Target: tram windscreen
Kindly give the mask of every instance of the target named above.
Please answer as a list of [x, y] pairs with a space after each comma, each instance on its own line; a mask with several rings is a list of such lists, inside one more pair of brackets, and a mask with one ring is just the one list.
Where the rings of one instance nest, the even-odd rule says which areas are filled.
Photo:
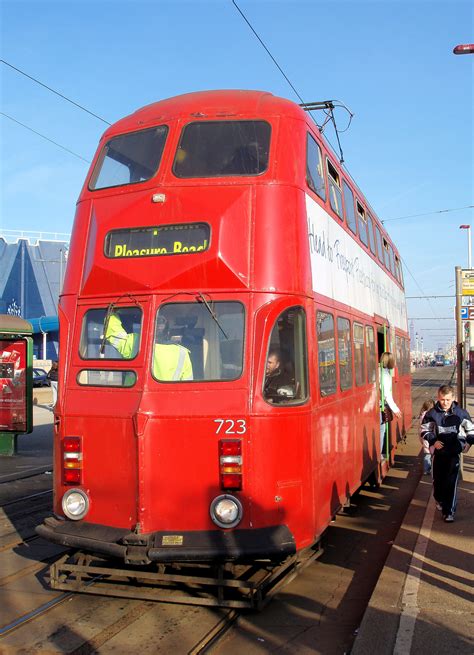
[[148, 180], [157, 172], [161, 159], [169, 127], [163, 125], [153, 128], [117, 136], [112, 138], [104, 145], [90, 180], [89, 189], [93, 190], [124, 185], [134, 184]]
[[244, 307], [238, 302], [213, 302], [207, 298], [201, 302], [185, 303], [170, 303], [161, 306], [156, 317], [152, 373], [154, 378], [161, 382], [214, 381], [235, 380], [241, 376], [243, 364], [244, 327]]
[[267, 169], [269, 155], [271, 127], [266, 121], [206, 121], [191, 123], [184, 127], [174, 161], [173, 172], [178, 178], [199, 178], [229, 176], [252, 176], [259, 175]]

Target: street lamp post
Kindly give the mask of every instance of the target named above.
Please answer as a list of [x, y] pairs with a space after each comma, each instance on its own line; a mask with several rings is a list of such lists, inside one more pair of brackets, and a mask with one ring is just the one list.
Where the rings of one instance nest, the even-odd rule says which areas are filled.
[[423, 339], [423, 335], [421, 338], [421, 364], [423, 367], [424, 363], [424, 354]]
[[418, 350], [418, 334], [416, 331], [415, 336], [415, 368], [418, 368], [419, 351]]
[[468, 269], [471, 269], [472, 260], [471, 259], [471, 226], [469, 225], [464, 225], [459, 225], [459, 229], [463, 229], [467, 230], [468, 242]]

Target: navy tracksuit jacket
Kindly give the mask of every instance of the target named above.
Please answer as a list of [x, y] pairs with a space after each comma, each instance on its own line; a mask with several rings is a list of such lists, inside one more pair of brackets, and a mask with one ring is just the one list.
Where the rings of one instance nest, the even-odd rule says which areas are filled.
[[461, 408], [455, 400], [447, 411], [443, 410], [437, 401], [434, 407], [425, 414], [421, 428], [421, 437], [427, 440], [431, 446], [437, 441], [443, 442], [443, 449], [436, 449], [433, 458], [433, 483], [435, 500], [442, 505], [443, 515], [455, 514], [457, 495], [457, 484], [459, 475], [460, 455], [466, 443], [472, 445], [474, 441], [474, 425], [468, 412]]

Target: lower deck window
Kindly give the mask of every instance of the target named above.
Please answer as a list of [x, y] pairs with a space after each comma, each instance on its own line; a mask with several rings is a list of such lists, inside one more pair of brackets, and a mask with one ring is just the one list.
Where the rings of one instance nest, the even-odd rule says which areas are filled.
[[265, 376], [263, 386], [263, 397], [269, 404], [299, 404], [305, 401], [308, 395], [307, 353], [306, 338], [306, 319], [304, 309], [300, 307], [291, 307], [280, 314], [275, 322], [270, 337], [266, 359]]
[[331, 314], [321, 311], [317, 311], [317, 328], [318, 360], [320, 392], [321, 396], [327, 396], [336, 393], [336, 369], [335, 346], [335, 335], [334, 318]]
[[238, 302], [215, 302], [203, 297], [202, 302], [184, 303], [169, 303], [161, 306], [156, 317], [152, 367], [152, 374], [155, 379], [162, 382], [208, 381], [235, 380], [241, 376], [243, 364], [244, 328], [244, 306]]
[[78, 384], [82, 386], [118, 387], [133, 387], [136, 381], [136, 373], [132, 371], [104, 370], [92, 369], [86, 369], [79, 372], [77, 379]]

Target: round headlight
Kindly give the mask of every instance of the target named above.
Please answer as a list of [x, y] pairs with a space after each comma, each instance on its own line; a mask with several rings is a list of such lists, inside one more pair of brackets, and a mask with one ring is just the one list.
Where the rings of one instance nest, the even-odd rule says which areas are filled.
[[64, 494], [62, 501], [62, 508], [65, 515], [72, 520], [80, 520], [85, 516], [89, 508], [89, 500], [85, 492], [79, 489], [72, 489]]
[[243, 512], [242, 506], [240, 502], [236, 497], [228, 495], [222, 495], [215, 498], [211, 504], [210, 511], [211, 518], [219, 527], [226, 528], [231, 528], [236, 526], [241, 520]]

